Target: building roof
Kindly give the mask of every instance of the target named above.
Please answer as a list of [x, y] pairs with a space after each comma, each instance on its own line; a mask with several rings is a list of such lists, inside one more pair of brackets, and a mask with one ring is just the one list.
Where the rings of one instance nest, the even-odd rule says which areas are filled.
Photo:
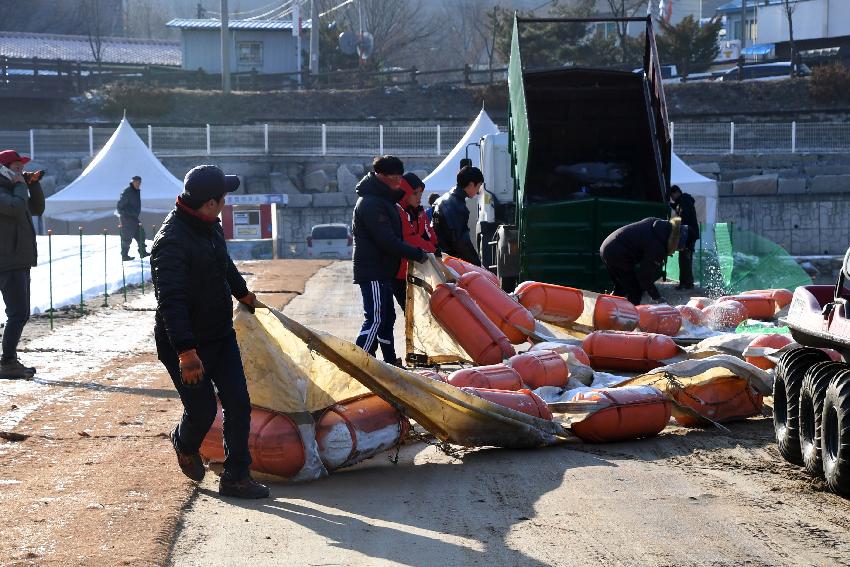
[[[293, 23], [291, 20], [229, 20], [227, 29], [234, 30], [293, 30]], [[221, 30], [221, 22], [217, 19], [174, 19], [165, 24], [169, 27], [183, 29], [202, 30]], [[301, 25], [302, 29], [308, 29], [312, 26], [310, 20], [304, 20]]]
[[[37, 58], [47, 60], [56, 60], [92, 63], [96, 62], [87, 36], [46, 34], [0, 31], [0, 55], [17, 59], [28, 59]], [[179, 42], [129, 38], [103, 37], [102, 41], [101, 62], [107, 64], [127, 64], [180, 66], [182, 62], [182, 50]]]
[[[740, 12], [742, 5], [742, 0], [732, 0], [715, 8], [717, 12]], [[756, 8], [756, 4], [763, 6], [766, 4], [778, 4], [782, 3], [782, 0], [747, 0], [747, 11], [754, 11]]]

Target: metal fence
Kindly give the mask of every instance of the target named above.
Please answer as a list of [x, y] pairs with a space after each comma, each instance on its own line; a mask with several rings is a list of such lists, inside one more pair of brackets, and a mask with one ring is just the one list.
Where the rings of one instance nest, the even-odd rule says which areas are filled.
[[[244, 155], [364, 156], [391, 153], [409, 157], [433, 157], [445, 155], [465, 135], [466, 127], [432, 125], [259, 124], [238, 126], [149, 126], [136, 130], [141, 139], [159, 156]], [[671, 123], [674, 152], [684, 154], [850, 153], [850, 123], [731, 123]], [[113, 132], [112, 128], [90, 127], [71, 129], [36, 129], [20, 131], [0, 131], [0, 148], [14, 148], [38, 158], [93, 156], [103, 147]]]

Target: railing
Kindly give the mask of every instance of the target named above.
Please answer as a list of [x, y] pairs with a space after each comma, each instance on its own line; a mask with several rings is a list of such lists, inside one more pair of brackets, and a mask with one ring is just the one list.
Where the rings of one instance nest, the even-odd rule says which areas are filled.
[[[264, 124], [233, 126], [209, 125], [191, 127], [181, 126], [149, 126], [136, 130], [141, 139], [159, 156], [243, 155], [366, 156], [389, 153], [410, 157], [432, 157], [445, 155], [466, 133], [465, 126], [352, 124], [309, 124]], [[674, 151], [679, 154], [771, 154], [794, 153], [850, 153], [850, 123], [677, 123], [670, 124]], [[103, 147], [113, 132], [114, 128], [90, 127], [86, 128], [56, 128], [13, 131], [0, 130], [0, 149], [11, 148], [40, 158], [93, 156]]]

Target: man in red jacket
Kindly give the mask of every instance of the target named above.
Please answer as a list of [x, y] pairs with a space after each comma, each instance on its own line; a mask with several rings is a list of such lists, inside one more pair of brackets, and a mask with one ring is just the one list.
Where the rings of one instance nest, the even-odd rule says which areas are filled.
[[[432, 228], [425, 210], [421, 204], [422, 197], [425, 187], [424, 182], [411, 171], [403, 175], [400, 186], [406, 195], [396, 204], [401, 219], [403, 240], [412, 246], [423, 250], [427, 253], [436, 252], [437, 238]], [[393, 293], [401, 308], [405, 309], [406, 297], [406, 280], [408, 268], [408, 261], [402, 257], [399, 269], [393, 282]]]

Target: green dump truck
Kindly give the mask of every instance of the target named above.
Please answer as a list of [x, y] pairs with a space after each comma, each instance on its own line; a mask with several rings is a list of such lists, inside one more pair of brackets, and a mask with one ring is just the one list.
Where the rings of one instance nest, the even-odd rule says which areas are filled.
[[[593, 290], [610, 289], [611, 284], [598, 252], [601, 241], [617, 228], [649, 216], [666, 217], [671, 161], [671, 143], [661, 76], [651, 18], [593, 19], [515, 19], [509, 69], [510, 133], [484, 138], [481, 159], [488, 190], [480, 201], [478, 232], [482, 258], [498, 275], [507, 290], [518, 281], [533, 280]], [[546, 26], [544, 33], [556, 33], [560, 26], [580, 27], [589, 39], [605, 25], [643, 27], [643, 65], [639, 70], [628, 64], [617, 67], [587, 65], [578, 60], [552, 61], [539, 56], [524, 45], [524, 27]], [[502, 170], [508, 165], [511, 178]], [[631, 40], [639, 46], [639, 35]]]

